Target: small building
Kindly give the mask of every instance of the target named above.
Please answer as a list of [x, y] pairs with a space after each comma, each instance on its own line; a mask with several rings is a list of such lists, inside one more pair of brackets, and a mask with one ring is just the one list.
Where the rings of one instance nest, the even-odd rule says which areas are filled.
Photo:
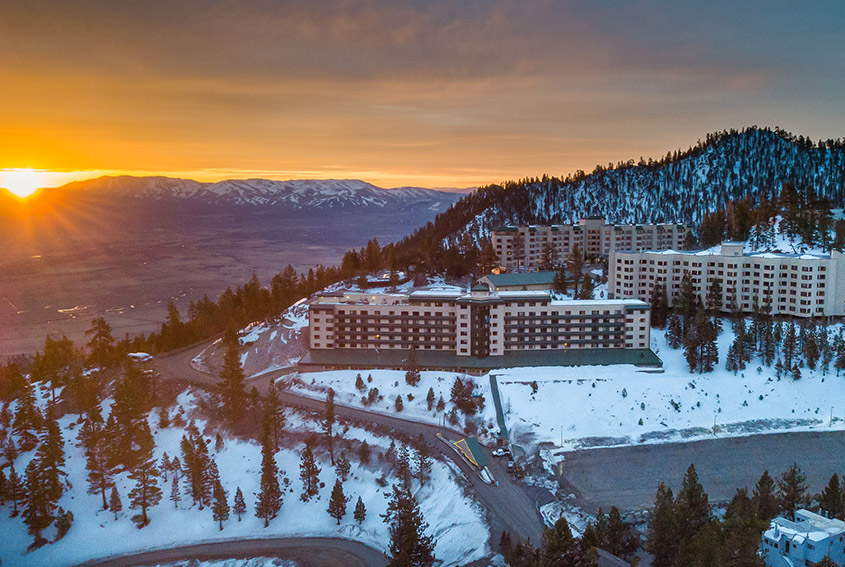
[[537, 272], [497, 274], [490, 274], [482, 277], [478, 281], [488, 286], [492, 292], [509, 291], [523, 291], [546, 290], [552, 289], [556, 273], [553, 271], [539, 271]]
[[838, 567], [845, 567], [845, 522], [837, 519], [830, 519], [804, 509], [799, 509], [795, 514], [795, 522], [782, 517], [775, 518], [762, 536], [761, 555], [766, 567], [801, 567], [818, 565], [827, 557]]

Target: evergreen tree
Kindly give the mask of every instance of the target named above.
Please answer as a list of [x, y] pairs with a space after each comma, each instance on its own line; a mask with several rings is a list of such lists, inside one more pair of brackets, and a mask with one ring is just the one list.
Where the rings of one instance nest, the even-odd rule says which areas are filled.
[[336, 519], [338, 526], [346, 511], [346, 507], [348, 499], [344, 494], [342, 485], [340, 479], [337, 479], [333, 488], [330, 499], [327, 511], [329, 515]]
[[566, 273], [566, 265], [562, 264], [557, 271], [554, 277], [553, 282], [553, 290], [559, 293], [565, 294], [567, 290]]
[[404, 407], [403, 399], [401, 394], [398, 394], [395, 399], [395, 403], [394, 404], [396, 413], [397, 412], [402, 412]]
[[579, 291], [579, 281], [582, 277], [582, 273], [584, 264], [584, 257], [582, 252], [578, 243], [575, 243], [566, 261], [566, 271], [572, 274], [574, 289], [574, 297], [578, 297]]
[[174, 509], [178, 509], [178, 505], [181, 500], [181, 496], [180, 492], [179, 483], [177, 476], [175, 474], [172, 476], [171, 485], [170, 499], [174, 504]]
[[346, 455], [343, 451], [338, 459], [335, 467], [336, 475], [340, 478], [342, 482], [346, 481], [350, 473], [351, 469], [351, 464], [349, 460]]
[[246, 506], [243, 494], [240, 488], [241, 487], [237, 487], [236, 493], [234, 499], [234, 505], [232, 510], [238, 517], [238, 521], [241, 522], [241, 515], [246, 512]]
[[766, 525], [777, 516], [779, 506], [775, 490], [775, 483], [767, 471], [766, 470], [755, 485], [751, 499], [753, 508], [757, 517], [762, 524]]
[[698, 480], [694, 465], [690, 465], [682, 481], [681, 489], [678, 493], [675, 505], [678, 532], [680, 540], [689, 540], [703, 528], [710, 518], [710, 508], [707, 495]]
[[419, 506], [411, 493], [394, 485], [392, 496], [388, 504], [387, 512], [384, 516], [384, 522], [388, 524], [390, 538], [389, 549], [390, 567], [431, 567], [434, 563], [434, 542], [432, 537], [424, 534], [429, 525], [424, 520], [419, 510]]
[[281, 508], [283, 495], [278, 480], [278, 468], [275, 460], [271, 437], [269, 422], [265, 421], [265, 425], [262, 434], [262, 457], [260, 491], [257, 497], [255, 507], [257, 517], [264, 520], [264, 528], [268, 527], [270, 520], [276, 517]]
[[134, 516], [133, 520], [139, 529], [149, 524], [147, 510], [161, 502], [162, 492], [158, 485], [159, 470], [157, 469], [153, 455], [154, 441], [146, 421], [142, 421], [138, 442], [140, 446], [138, 453], [139, 457], [138, 463], [133, 471], [129, 474], [129, 478], [135, 481], [135, 487], [129, 492], [130, 504], [130, 509], [140, 509], [142, 514]]
[[778, 501], [780, 510], [793, 520], [796, 509], [805, 504], [807, 500], [807, 493], [806, 476], [802, 470], [794, 463], [788, 470], [784, 472], [778, 482]]
[[418, 439], [417, 449], [414, 456], [416, 468], [415, 476], [420, 483], [420, 486], [424, 486], [430, 477], [432, 466], [432, 462], [428, 446], [422, 439]]
[[271, 430], [275, 451], [279, 451], [279, 440], [286, 423], [286, 419], [283, 406], [278, 396], [278, 393], [275, 387], [271, 387], [266, 399], [264, 409], [266, 418], [270, 421]]
[[427, 410], [430, 411], [433, 409], [435, 400], [435, 394], [433, 390], [433, 387], [431, 387], [428, 392], [426, 399], [427, 403]]
[[830, 518], [842, 519], [845, 512], [845, 499], [838, 474], [834, 473], [825, 489], [817, 496], [817, 500], [821, 509]]
[[691, 275], [689, 271], [685, 271], [682, 277], [679, 290], [674, 302], [675, 312], [681, 317], [681, 329], [684, 336], [688, 333], [697, 311], [697, 299]]
[[711, 316], [718, 317], [718, 315], [721, 310], [723, 303], [723, 290], [720, 278], [714, 278], [708, 288], [706, 303], [707, 309], [711, 312]]
[[568, 522], [562, 517], [557, 520], [552, 528], [546, 528], [543, 533], [543, 546], [541, 551], [539, 564], [544, 565], [566, 567], [577, 567], [580, 563], [580, 550], [578, 544], [573, 537]]
[[356, 376], [356, 381], [355, 385], [356, 389], [363, 392], [366, 388], [366, 387], [360, 373], [359, 372]]
[[679, 543], [679, 536], [674, 507], [674, 502], [671, 489], [661, 482], [657, 491], [654, 507], [649, 516], [647, 550], [653, 555], [652, 563], [653, 567], [672, 567]]
[[594, 288], [595, 288], [591, 275], [588, 273], [584, 274], [582, 285], [576, 298], [586, 300], [592, 299]]
[[306, 502], [319, 493], [319, 474], [321, 470], [317, 465], [310, 446], [307, 442], [301, 456], [300, 471], [300, 475], [303, 485], [303, 491], [301, 495], [301, 499]]
[[355, 507], [353, 516], [356, 522], [357, 521], [360, 526], [366, 518], [366, 509], [364, 504], [360, 496], [359, 496]]
[[[437, 403], [436, 408], [435, 408], [438, 413], [443, 411], [445, 408], [445, 402], [442, 396], [440, 396]], [[843, 363], [843, 368], [845, 368], [845, 363]], [[845, 359], [845, 357], [842, 358]]]
[[91, 365], [103, 368], [111, 366], [115, 362], [114, 349], [114, 339], [112, 335], [111, 328], [103, 317], [97, 317], [92, 322], [91, 328], [85, 331], [85, 335], [91, 338], [86, 346], [88, 347], [88, 361]]
[[11, 517], [14, 517], [18, 515], [18, 503], [23, 502], [26, 495], [26, 489], [24, 481], [15, 471], [13, 466], [10, 471], [6, 493], [13, 506]]
[[45, 430], [35, 458], [38, 460], [38, 466], [47, 498], [56, 504], [63, 494], [63, 485], [61, 480], [66, 474], [62, 468], [65, 464], [64, 451], [64, 443], [60, 427], [56, 417], [54, 403], [49, 403], [45, 419]]
[[784, 364], [785, 367], [791, 369], [793, 365], [793, 358], [795, 354], [797, 343], [797, 338], [796, 329], [794, 323], [790, 321], [787, 325], [782, 348]]
[[88, 413], [79, 433], [79, 440], [85, 450], [87, 475], [89, 485], [88, 494], [95, 494], [99, 492], [102, 496], [104, 510], [108, 509], [108, 502], [106, 496], [106, 492], [113, 484], [114, 469], [110, 464], [108, 448], [109, 440], [106, 435], [100, 411], [98, 403]]
[[728, 567], [759, 567], [760, 561], [757, 552], [760, 541], [761, 524], [756, 516], [752, 500], [748, 497], [747, 489], [738, 489], [726, 511], [723, 525], [724, 539], [722, 553], [722, 564]]
[[411, 486], [411, 474], [409, 453], [407, 448], [403, 443], [397, 452], [397, 478], [403, 483], [403, 487], [407, 490], [409, 490]]
[[73, 522], [74, 516], [70, 510], [66, 511], [60, 507], [57, 510], [55, 523], [57, 528], [57, 534], [54, 541], [59, 541], [64, 537], [71, 527]]
[[5, 474], [0, 467], [0, 506], [4, 506], [7, 498], [8, 486], [9, 482]]
[[405, 379], [406, 383], [411, 386], [415, 386], [419, 383], [421, 376], [417, 359], [416, 348], [412, 345], [408, 354], [406, 366]]
[[333, 389], [329, 388], [327, 393], [325, 405], [325, 415], [323, 423], [323, 430], [327, 438], [329, 449], [331, 466], [335, 465], [333, 454], [333, 427], [335, 422], [334, 401], [334, 393]]
[[226, 415], [231, 422], [236, 422], [242, 417], [245, 404], [246, 394], [244, 382], [245, 378], [240, 359], [239, 339], [234, 331], [228, 331], [224, 338], [225, 351], [222, 368], [220, 374], [221, 379], [220, 386], [223, 402], [223, 408]]
[[19, 436], [22, 450], [28, 450], [34, 447], [37, 443], [37, 432], [42, 428], [43, 418], [36, 402], [34, 388], [28, 381], [24, 387], [18, 398], [13, 424], [13, 431]]
[[676, 313], [671, 313], [668, 318], [668, 326], [666, 336], [666, 341], [671, 348], [676, 349], [680, 347], [683, 343], [684, 336], [680, 317]]
[[359, 449], [359, 459], [362, 464], [369, 464], [371, 452], [369, 446], [365, 439], [361, 445]]
[[212, 506], [213, 519], [219, 523], [219, 530], [223, 530], [223, 522], [229, 518], [229, 514], [230, 508], [227, 499], [227, 495], [219, 479], [218, 479], [213, 488], [214, 502]]
[[666, 288], [665, 283], [661, 282], [656, 282], [652, 287], [649, 302], [651, 306], [651, 326], [657, 328], [664, 328], [668, 320], [669, 310]]
[[47, 492], [47, 488], [36, 460], [32, 459], [25, 470], [25, 502], [22, 514], [24, 522], [27, 526], [29, 533], [34, 536], [36, 546], [46, 542], [40, 532], [49, 526], [54, 521], [55, 504], [50, 498]]

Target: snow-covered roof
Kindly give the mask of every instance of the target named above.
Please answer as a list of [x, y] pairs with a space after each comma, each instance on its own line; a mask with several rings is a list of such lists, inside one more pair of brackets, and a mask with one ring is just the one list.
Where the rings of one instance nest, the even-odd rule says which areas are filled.
[[804, 509], [800, 509], [795, 513], [796, 521], [791, 521], [782, 517], [778, 517], [771, 521], [770, 528], [763, 534], [770, 539], [778, 542], [783, 536], [797, 545], [801, 545], [807, 540], [814, 542], [824, 541], [830, 537], [845, 532], [845, 522], [837, 519], [827, 518]]

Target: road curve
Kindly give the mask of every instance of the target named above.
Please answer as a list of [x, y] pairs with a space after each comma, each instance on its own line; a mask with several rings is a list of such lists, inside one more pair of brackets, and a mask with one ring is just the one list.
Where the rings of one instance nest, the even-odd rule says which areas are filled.
[[[438, 434], [448, 440], [456, 440], [463, 437], [462, 433], [445, 427], [419, 422], [342, 405], [335, 403], [335, 413], [337, 417], [356, 422], [364, 427], [376, 425], [412, 438], [421, 435], [430, 446], [460, 467], [471, 486], [471, 491], [478, 501], [487, 508], [491, 533], [491, 544], [495, 546], [503, 530], [524, 539], [529, 539], [537, 546], [542, 539], [543, 523], [536, 504], [521, 485], [513, 481], [511, 477], [495, 459], [491, 458], [491, 469], [500, 486], [495, 486], [484, 483], [470, 466], [453, 451], [448, 449], [438, 438]], [[210, 343], [204, 343], [181, 351], [155, 358], [154, 364], [162, 378], [185, 381], [207, 386], [216, 386], [220, 377], [191, 368], [190, 361]], [[288, 406], [320, 413], [324, 410], [324, 401], [294, 394], [289, 392], [278, 391], [279, 399]], [[262, 395], [266, 394], [276, 378], [286, 372], [275, 371], [247, 380], [247, 388], [255, 386]]]
[[336, 538], [302, 537], [300, 538], [280, 538], [244, 539], [210, 542], [94, 560], [83, 563], [78, 567], [135, 567], [143, 565], [158, 565], [177, 561], [194, 559], [203, 560], [260, 557], [276, 557], [293, 561], [300, 567], [385, 567], [388, 563], [387, 557], [379, 551], [356, 541]]

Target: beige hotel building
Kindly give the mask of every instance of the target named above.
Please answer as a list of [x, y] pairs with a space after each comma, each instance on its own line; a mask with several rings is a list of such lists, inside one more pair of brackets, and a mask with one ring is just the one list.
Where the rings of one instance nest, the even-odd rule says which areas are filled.
[[537, 269], [541, 264], [546, 243], [551, 244], [556, 264], [564, 263], [576, 243], [586, 257], [607, 257], [613, 250], [652, 250], [679, 249], [683, 247], [687, 230], [684, 224], [607, 225], [606, 219], [599, 217], [582, 218], [576, 225], [522, 226], [495, 227], [491, 231], [492, 244], [501, 267], [510, 270], [517, 268]]
[[744, 242], [726, 242], [721, 245], [707, 250], [693, 252], [661, 251], [612, 251], [609, 260], [609, 297], [614, 298], [636, 298], [648, 300], [654, 285], [665, 282], [670, 303], [679, 290], [681, 280], [685, 272], [689, 272], [696, 292], [704, 303], [712, 281], [719, 278], [723, 290], [722, 309], [729, 312], [734, 299], [742, 312], [753, 312], [755, 302], [759, 307], [769, 303], [773, 314], [800, 317], [824, 317], [845, 315], [845, 255], [836, 251], [822, 255], [811, 254], [743, 253]]
[[303, 370], [337, 368], [402, 368], [410, 348], [414, 347], [421, 367], [474, 371], [501, 367], [624, 363], [655, 365], [661, 363], [650, 350], [649, 304], [635, 299], [603, 300], [554, 300], [548, 291], [510, 291], [492, 292], [485, 284], [477, 284], [469, 291], [417, 291], [402, 294], [324, 293], [309, 308], [309, 352], [298, 364]]

